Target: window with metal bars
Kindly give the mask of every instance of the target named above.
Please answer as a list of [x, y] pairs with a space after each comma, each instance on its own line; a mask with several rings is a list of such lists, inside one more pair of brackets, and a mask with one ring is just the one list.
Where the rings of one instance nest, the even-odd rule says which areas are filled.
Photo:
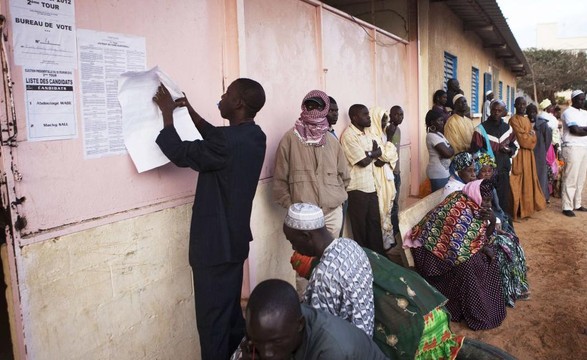
[[471, 111], [474, 113], [479, 113], [479, 71], [476, 67], [472, 67], [471, 80]]
[[446, 92], [447, 88], [447, 81], [454, 78], [456, 79], [457, 77], [457, 57], [447, 52], [444, 52], [444, 80], [443, 87]]

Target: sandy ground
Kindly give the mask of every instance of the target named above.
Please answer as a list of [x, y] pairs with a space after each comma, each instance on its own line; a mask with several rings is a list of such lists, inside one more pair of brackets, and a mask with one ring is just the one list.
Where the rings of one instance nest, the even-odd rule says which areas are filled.
[[[508, 308], [506, 318], [499, 328], [483, 331], [473, 331], [467, 328], [465, 324], [450, 323], [454, 332], [498, 346], [521, 360], [528, 359], [587, 359], [587, 278], [587, 212], [576, 212], [576, 218], [565, 217], [561, 212], [561, 199], [551, 198], [551, 202], [545, 210], [535, 214], [530, 218], [514, 225], [526, 254], [529, 271], [528, 275], [531, 289], [531, 298], [527, 301], [518, 301], [514, 308]], [[583, 204], [587, 205], [587, 187], [583, 194]]]

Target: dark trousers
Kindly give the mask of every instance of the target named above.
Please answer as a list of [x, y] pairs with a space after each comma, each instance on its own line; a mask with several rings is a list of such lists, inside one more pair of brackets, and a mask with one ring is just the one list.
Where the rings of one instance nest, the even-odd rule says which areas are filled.
[[391, 212], [391, 220], [393, 227], [394, 235], [397, 235], [399, 232], [399, 220], [398, 216], [399, 212], [399, 201], [400, 195], [401, 179], [400, 174], [394, 174], [394, 182], [396, 190], [396, 194]]
[[511, 191], [510, 182], [509, 170], [498, 172], [496, 179], [497, 180], [496, 189], [500, 205], [504, 212], [513, 218], [513, 203]]
[[362, 247], [366, 247], [380, 254], [384, 254], [382, 231], [379, 210], [377, 192], [367, 193], [358, 190], [348, 191], [348, 217], [351, 223], [354, 240]]
[[245, 324], [240, 305], [241, 291], [243, 275], [243, 262], [236, 262], [207, 267], [201, 267], [193, 268], [196, 316], [200, 343], [202, 360], [223, 360], [228, 359], [236, 349], [245, 334]]

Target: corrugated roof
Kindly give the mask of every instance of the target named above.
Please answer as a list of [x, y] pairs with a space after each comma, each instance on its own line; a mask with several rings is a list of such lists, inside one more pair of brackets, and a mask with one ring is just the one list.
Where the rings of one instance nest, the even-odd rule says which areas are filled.
[[493, 49], [497, 58], [503, 60], [505, 65], [510, 68], [512, 72], [519, 76], [523, 76], [531, 71], [530, 67], [528, 63], [496, 1], [494, 0], [448, 0], [443, 2], [463, 21], [464, 31], [472, 31], [481, 39], [485, 48]]

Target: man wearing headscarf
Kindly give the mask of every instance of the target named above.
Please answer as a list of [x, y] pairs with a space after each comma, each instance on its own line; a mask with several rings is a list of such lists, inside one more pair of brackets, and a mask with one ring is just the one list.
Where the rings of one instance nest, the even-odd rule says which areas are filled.
[[495, 158], [497, 166], [496, 187], [497, 192], [500, 203], [504, 211], [509, 215], [513, 217], [512, 197], [510, 183], [511, 157], [515, 155], [517, 150], [517, 144], [515, 134], [510, 126], [504, 121], [502, 117], [505, 113], [505, 103], [500, 100], [494, 100], [491, 105], [491, 112], [487, 121], [483, 122], [475, 128], [469, 152], [474, 153], [478, 151], [488, 153]]
[[447, 121], [444, 128], [444, 135], [456, 153], [469, 150], [474, 129], [471, 119], [465, 116], [468, 109], [467, 100], [462, 94], [458, 94], [453, 97], [454, 107], [453, 114]]
[[481, 122], [486, 121], [489, 116], [490, 112], [490, 104], [494, 97], [493, 90], [489, 90], [485, 92], [485, 99], [482, 112], [482, 117]]
[[548, 126], [552, 131], [552, 138], [551, 142], [554, 147], [556, 152], [560, 151], [561, 140], [561, 136], [560, 132], [558, 128], [558, 120], [554, 114], [555, 108], [552, 103], [549, 99], [545, 99], [539, 104], [540, 112], [537, 118], [542, 118], [547, 122]]
[[585, 103], [585, 93], [580, 90], [574, 90], [571, 95], [572, 106], [567, 109], [562, 115], [563, 125], [563, 133], [562, 156], [565, 161], [565, 169], [563, 173], [562, 184], [562, 211], [564, 215], [571, 217], [576, 216], [573, 210], [578, 211], [587, 211], [587, 208], [582, 205], [582, 193], [587, 171], [587, 111], [583, 110]]
[[342, 227], [342, 204], [347, 198], [346, 188], [350, 181], [350, 176], [345, 156], [339, 143], [335, 137], [328, 134], [329, 126], [327, 118], [330, 107], [330, 99], [324, 92], [317, 90], [312, 90], [304, 98], [301, 105], [301, 115], [292, 129], [287, 131], [280, 142], [276, 154], [273, 189], [273, 194], [277, 203], [285, 208], [289, 208], [290, 204], [302, 202], [314, 204], [320, 207], [325, 215], [327, 228], [334, 236], [338, 236]]
[[447, 87], [447, 98], [446, 107], [449, 108], [454, 114], [454, 97], [458, 94], [464, 95], [464, 91], [460, 88], [460, 84], [458, 80], [454, 78], [448, 80], [446, 85]]

